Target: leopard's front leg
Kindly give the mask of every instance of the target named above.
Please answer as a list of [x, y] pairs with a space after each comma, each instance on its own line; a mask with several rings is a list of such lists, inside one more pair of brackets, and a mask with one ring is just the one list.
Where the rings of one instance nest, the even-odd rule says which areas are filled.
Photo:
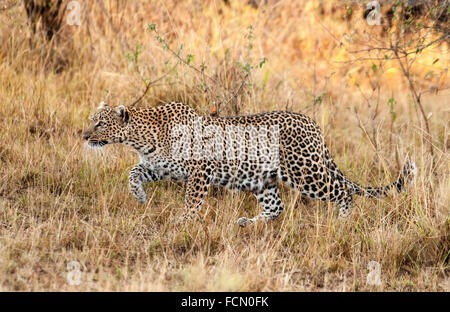
[[151, 182], [161, 180], [158, 174], [147, 167], [142, 163], [138, 163], [140, 164], [135, 165], [130, 172], [129, 177], [129, 187], [131, 192], [138, 202], [142, 204], [146, 202], [147, 198], [145, 191], [143, 187], [143, 183]]

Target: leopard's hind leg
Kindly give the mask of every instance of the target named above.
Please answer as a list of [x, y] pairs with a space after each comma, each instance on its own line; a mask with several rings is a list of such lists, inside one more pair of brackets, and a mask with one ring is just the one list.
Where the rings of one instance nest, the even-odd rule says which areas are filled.
[[204, 203], [206, 196], [207, 198], [209, 184], [207, 182], [207, 178], [205, 174], [204, 168], [195, 168], [191, 174], [188, 180], [186, 189], [185, 200], [185, 205], [183, 214], [175, 220], [175, 223], [179, 224], [185, 221], [193, 218], [195, 219], [199, 219], [199, 213]]
[[248, 218], [244, 217], [238, 219], [237, 222], [239, 225], [243, 227], [256, 221], [261, 220], [266, 221], [275, 219], [276, 217], [280, 215], [284, 208], [283, 204], [280, 197], [277, 185], [276, 184], [269, 187], [267, 187], [257, 192], [253, 192], [256, 198], [263, 209], [263, 211], [258, 215], [252, 218]]
[[353, 197], [351, 194], [344, 197], [338, 201], [339, 209], [339, 217], [343, 218], [347, 218], [351, 214], [352, 210]]

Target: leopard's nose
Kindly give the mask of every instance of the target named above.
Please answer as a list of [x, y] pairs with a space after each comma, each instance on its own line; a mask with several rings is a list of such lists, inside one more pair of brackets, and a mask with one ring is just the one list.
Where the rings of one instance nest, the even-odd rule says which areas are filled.
[[83, 137], [86, 141], [87, 140], [90, 138], [90, 134], [86, 132], [83, 132]]

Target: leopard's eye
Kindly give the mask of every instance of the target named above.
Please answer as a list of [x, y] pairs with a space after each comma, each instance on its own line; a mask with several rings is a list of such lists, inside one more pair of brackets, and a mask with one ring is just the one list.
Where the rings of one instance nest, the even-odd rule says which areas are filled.
[[105, 123], [101, 121], [99, 121], [96, 125], [96, 127], [99, 127], [104, 125]]

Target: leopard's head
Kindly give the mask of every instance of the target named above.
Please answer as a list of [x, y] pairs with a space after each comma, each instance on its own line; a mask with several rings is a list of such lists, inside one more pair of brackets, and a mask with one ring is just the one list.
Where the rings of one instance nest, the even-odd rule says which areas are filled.
[[129, 111], [125, 106], [111, 107], [102, 102], [98, 108], [98, 112], [91, 117], [91, 122], [88, 128], [83, 133], [83, 137], [91, 148], [101, 148], [107, 144], [122, 143], [125, 141], [127, 133], [127, 125], [129, 121]]

